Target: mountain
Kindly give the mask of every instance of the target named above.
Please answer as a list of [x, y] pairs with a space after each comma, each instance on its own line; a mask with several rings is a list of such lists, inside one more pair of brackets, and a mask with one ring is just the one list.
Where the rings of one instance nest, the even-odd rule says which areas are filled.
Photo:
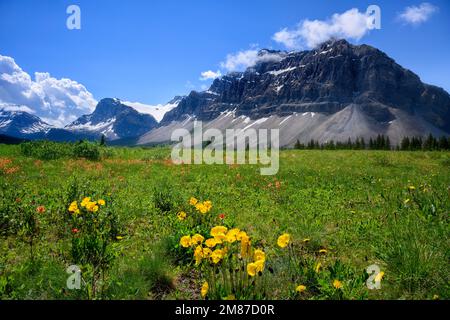
[[141, 135], [157, 126], [157, 122], [154, 117], [149, 114], [144, 114], [140, 113], [133, 108], [124, 104], [118, 99], [105, 98], [100, 101], [92, 114], [82, 116], [72, 123], [66, 126], [65, 129], [73, 133], [78, 134], [94, 136], [98, 136], [105, 135], [108, 140], [115, 140], [125, 138], [136, 137]]
[[367, 45], [352, 45], [344, 40], [334, 40], [324, 43], [314, 50], [297, 52], [286, 52], [263, 50], [259, 52], [259, 63], [243, 72], [233, 72], [215, 80], [209, 89], [203, 92], [193, 91], [179, 103], [177, 107], [166, 113], [159, 127], [148, 132], [138, 140], [138, 144], [148, 144], [170, 141], [170, 132], [179, 127], [191, 128], [195, 119], [204, 121], [206, 127], [214, 127], [219, 129], [234, 128], [280, 128], [280, 145], [291, 146], [298, 140], [305, 142], [314, 139], [322, 142], [333, 141], [345, 141], [349, 138], [363, 137], [367, 140], [379, 134], [389, 135], [393, 143], [398, 143], [404, 136], [423, 135], [430, 133], [436, 136], [444, 135], [450, 133], [450, 95], [441, 88], [422, 83], [419, 77], [412, 72], [402, 67], [380, 50]]
[[25, 111], [21, 111], [21, 106], [5, 105], [3, 104], [0, 110], [0, 134], [12, 137], [24, 139], [34, 139], [43, 138], [53, 127], [43, 121], [38, 117], [31, 114]]

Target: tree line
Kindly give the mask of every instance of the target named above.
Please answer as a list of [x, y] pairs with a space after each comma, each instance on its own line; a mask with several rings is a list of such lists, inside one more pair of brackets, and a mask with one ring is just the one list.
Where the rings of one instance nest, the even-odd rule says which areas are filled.
[[421, 150], [426, 151], [450, 150], [450, 137], [442, 136], [438, 139], [431, 134], [425, 138], [421, 137], [404, 137], [399, 145], [392, 145], [389, 136], [379, 135], [375, 138], [371, 138], [367, 142], [363, 137], [355, 139], [354, 141], [350, 138], [345, 142], [331, 140], [325, 143], [319, 143], [319, 141], [312, 139], [306, 144], [302, 144], [298, 139], [294, 147], [296, 149], [307, 149], [314, 150], [312, 149], [325, 150], [387, 150], [410, 151], [417, 151]]

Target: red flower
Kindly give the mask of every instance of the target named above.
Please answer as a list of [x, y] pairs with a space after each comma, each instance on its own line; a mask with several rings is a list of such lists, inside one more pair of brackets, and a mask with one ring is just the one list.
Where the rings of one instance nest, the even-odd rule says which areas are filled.
[[79, 229], [75, 228], [73, 228], [72, 231], [73, 234], [75, 234], [79, 232]]
[[225, 220], [225, 215], [224, 214], [220, 214], [219, 217], [219, 219], [223, 220], [224, 218]]
[[46, 209], [44, 206], [38, 206], [36, 210], [37, 212], [42, 214], [43, 213], [47, 210]]

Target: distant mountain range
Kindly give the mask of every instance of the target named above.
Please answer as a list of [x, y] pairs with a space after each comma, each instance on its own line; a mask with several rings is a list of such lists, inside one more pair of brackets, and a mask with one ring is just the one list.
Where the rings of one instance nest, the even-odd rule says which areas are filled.
[[367, 140], [380, 134], [389, 135], [393, 144], [399, 143], [403, 136], [450, 135], [450, 95], [443, 89], [423, 83], [417, 75], [402, 67], [380, 50], [367, 45], [352, 45], [344, 40], [329, 41], [311, 51], [291, 52], [260, 50], [257, 64], [242, 72], [233, 72], [216, 79], [208, 90], [202, 92], [192, 91], [187, 97], [177, 97], [166, 105], [150, 108], [143, 104], [127, 102], [109, 98], [101, 100], [92, 114], [83, 116], [64, 128], [54, 128], [33, 115], [24, 112], [0, 110], [0, 134], [21, 138], [32, 139], [73, 140], [82, 138], [97, 139], [102, 135], [113, 141], [124, 141], [128, 144], [146, 145], [170, 142], [171, 132], [177, 128], [192, 129], [195, 120], [203, 120], [205, 128], [212, 127], [219, 129], [238, 128], [246, 130], [250, 128], [280, 128], [280, 146], [293, 146], [297, 141], [306, 142], [312, 139], [322, 142], [333, 141], [345, 141], [362, 137]]

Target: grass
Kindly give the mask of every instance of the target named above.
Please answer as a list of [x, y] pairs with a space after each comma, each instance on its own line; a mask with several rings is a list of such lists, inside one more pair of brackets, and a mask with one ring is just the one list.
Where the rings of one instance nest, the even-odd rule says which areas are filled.
[[[296, 252], [304, 258], [303, 268], [293, 275], [287, 272], [267, 276], [268, 286], [280, 289], [270, 291], [268, 298], [281, 299], [298, 299], [293, 281], [328, 282], [336, 272], [347, 280], [348, 293], [338, 297], [334, 292], [310, 290], [303, 298], [312, 299], [366, 298], [371, 299], [448, 299], [450, 295], [449, 249], [450, 173], [450, 154], [445, 152], [334, 151], [288, 150], [280, 152], [280, 171], [275, 177], [261, 176], [257, 165], [173, 165], [170, 160], [170, 148], [108, 148], [108, 157], [99, 161], [65, 158], [54, 160], [43, 160], [23, 156], [19, 146], [0, 145], [0, 227], [3, 219], [11, 220], [11, 212], [17, 211], [14, 197], [37, 206], [45, 206], [46, 212], [38, 215], [39, 234], [35, 246], [36, 262], [30, 267], [29, 251], [19, 232], [11, 231], [0, 236], [0, 299], [78, 299], [87, 298], [78, 292], [65, 289], [66, 269], [69, 265], [70, 233], [63, 219], [67, 212], [67, 203], [74, 194], [98, 196], [109, 194], [114, 199], [113, 208], [119, 217], [123, 239], [114, 244], [117, 255], [104, 280], [108, 284], [100, 299], [198, 299], [202, 283], [201, 274], [176, 247], [180, 235], [187, 231], [175, 224], [177, 211], [183, 209], [191, 196], [212, 201], [214, 215], [225, 214], [225, 222], [248, 231], [254, 242], [267, 251], [267, 265], [283, 271], [284, 265], [277, 257], [276, 243], [279, 235], [287, 231], [297, 243], [308, 237], [311, 241]], [[378, 264], [385, 273], [381, 290], [365, 290], [363, 274], [370, 264]], [[320, 261], [329, 276], [315, 279], [308, 272], [316, 261]], [[319, 248], [327, 248], [326, 256], [316, 255]]]

